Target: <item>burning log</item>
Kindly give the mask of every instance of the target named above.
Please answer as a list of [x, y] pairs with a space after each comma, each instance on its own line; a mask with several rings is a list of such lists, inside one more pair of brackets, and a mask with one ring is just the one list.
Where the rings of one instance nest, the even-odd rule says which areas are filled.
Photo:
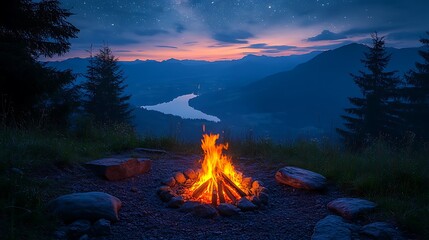
[[221, 173], [221, 175], [223, 178], [226, 184], [233, 188], [238, 194], [242, 197], [246, 196], [247, 194], [243, 191], [230, 179], [223, 173]]
[[237, 199], [236, 198], [231, 191], [228, 186], [225, 185], [224, 188], [224, 190], [226, 194], [230, 199], [232, 202], [236, 202]]
[[208, 180], [202, 184], [193, 192], [192, 197], [196, 199], [197, 198], [201, 196], [201, 195], [206, 189], [211, 181], [211, 179]]
[[218, 194], [216, 190], [214, 189], [213, 188], [212, 195], [212, 204], [213, 206], [217, 206], [217, 196]]
[[223, 184], [221, 180], [219, 178], [217, 184], [219, 198], [219, 202], [221, 203], [225, 203], [225, 198], [223, 194]]

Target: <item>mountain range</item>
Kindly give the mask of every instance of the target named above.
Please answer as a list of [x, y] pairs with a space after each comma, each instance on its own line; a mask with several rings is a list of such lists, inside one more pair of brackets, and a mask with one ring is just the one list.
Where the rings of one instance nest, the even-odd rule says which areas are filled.
[[[132, 95], [131, 102], [136, 105], [151, 105], [170, 100], [180, 95], [191, 93], [202, 94], [228, 88], [242, 86], [274, 73], [291, 69], [301, 63], [308, 61], [321, 52], [312, 52], [308, 54], [276, 57], [249, 55], [237, 60], [227, 60], [211, 62], [207, 61], [191, 60], [183, 60], [171, 59], [163, 61], [146, 60], [124, 61], [119, 61], [119, 64], [123, 70], [128, 87], [126, 91]], [[85, 73], [89, 58], [73, 58], [62, 61], [47, 62], [48, 66], [54, 67], [61, 70], [68, 69], [72, 69], [78, 76], [78, 82], [83, 80], [83, 73]]]
[[[190, 105], [208, 114], [218, 116], [221, 120], [230, 122], [236, 128], [257, 130], [261, 134], [267, 133], [271, 137], [284, 139], [288, 136], [315, 136], [326, 135], [335, 136], [335, 128], [342, 125], [341, 115], [344, 114], [344, 108], [349, 107], [348, 97], [360, 96], [361, 94], [350, 74], [358, 74], [358, 70], [365, 70], [361, 60], [368, 49], [366, 45], [356, 44], [350, 44], [339, 48], [321, 53], [310, 60], [297, 66], [291, 70], [280, 72], [253, 82], [241, 87], [231, 88], [202, 95], [190, 101]], [[398, 77], [412, 68], [415, 62], [419, 60], [418, 48], [407, 48], [403, 49], [387, 48], [387, 52], [391, 55], [391, 61], [386, 70], [397, 70]]]
[[[336, 49], [323, 52], [314, 52], [302, 55], [278, 57], [248, 55], [242, 59], [211, 62], [206, 61], [169, 59], [164, 61], [142, 60], [119, 62], [127, 79], [127, 92], [132, 95], [131, 103], [136, 106], [156, 104], [167, 101], [184, 94], [195, 93], [200, 95], [189, 102], [191, 106], [208, 114], [216, 116], [221, 119], [221, 123], [213, 123], [202, 120], [187, 120], [142, 109], [137, 109], [135, 122], [140, 132], [160, 135], [172, 135], [187, 138], [199, 138], [201, 125], [205, 124], [217, 132], [223, 131], [239, 137], [250, 135], [280, 140], [326, 136], [336, 138], [335, 128], [343, 126], [341, 116], [344, 112], [344, 108], [349, 107], [348, 97], [360, 96], [360, 92], [350, 75], [365, 69], [361, 61], [368, 50], [367, 46], [359, 44], [350, 44]], [[401, 49], [387, 48], [387, 52], [392, 56], [387, 70], [397, 70], [399, 77], [414, 67], [415, 62], [420, 60], [418, 53], [419, 48], [407, 48]], [[74, 58], [63, 61], [48, 62], [47, 65], [62, 69], [71, 68], [78, 76], [78, 81], [82, 81], [89, 58]]]

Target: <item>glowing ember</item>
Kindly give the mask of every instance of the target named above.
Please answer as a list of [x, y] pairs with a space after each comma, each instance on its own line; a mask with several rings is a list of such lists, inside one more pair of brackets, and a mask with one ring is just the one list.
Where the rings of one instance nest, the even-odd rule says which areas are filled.
[[204, 152], [204, 158], [202, 162], [202, 167], [197, 179], [184, 195], [185, 199], [191, 199], [198, 200], [205, 203], [210, 203], [214, 205], [226, 202], [232, 203], [248, 194], [241, 189], [246, 189], [241, 185], [242, 181], [242, 174], [234, 169], [230, 157], [223, 155], [222, 151], [228, 149], [228, 144], [215, 144], [219, 137], [219, 134], [209, 134], [211, 135], [204, 134], [203, 137], [201, 146]]

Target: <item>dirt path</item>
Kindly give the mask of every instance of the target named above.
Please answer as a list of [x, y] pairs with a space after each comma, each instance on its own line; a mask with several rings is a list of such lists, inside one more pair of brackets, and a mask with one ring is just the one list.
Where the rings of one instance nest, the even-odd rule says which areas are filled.
[[102, 191], [108, 193], [121, 199], [123, 206], [120, 212], [120, 221], [112, 225], [112, 235], [105, 239], [243, 239], [310, 239], [313, 229], [317, 221], [328, 215], [326, 204], [330, 201], [343, 195], [332, 186], [324, 194], [299, 190], [278, 184], [274, 178], [276, 170], [282, 166], [267, 166], [255, 161], [243, 161], [232, 160], [238, 169], [246, 176], [250, 176], [257, 180], [261, 180], [269, 191], [269, 206], [265, 209], [252, 212], [246, 212], [234, 217], [218, 217], [214, 219], [201, 219], [190, 214], [182, 213], [175, 209], [166, 208], [164, 203], [156, 196], [156, 190], [160, 185], [161, 180], [173, 176], [174, 172], [197, 166], [200, 156], [183, 156], [171, 154], [158, 156], [148, 156], [142, 155], [138, 157], [149, 157], [153, 160], [152, 169], [149, 173], [121, 181], [111, 182], [98, 178], [89, 171], [83, 168], [74, 170], [66, 175], [66, 183], [64, 187], [71, 192]]

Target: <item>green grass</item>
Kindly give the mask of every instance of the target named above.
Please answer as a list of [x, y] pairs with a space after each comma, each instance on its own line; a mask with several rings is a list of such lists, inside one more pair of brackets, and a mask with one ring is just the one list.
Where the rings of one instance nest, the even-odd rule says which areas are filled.
[[278, 145], [265, 140], [255, 141], [231, 142], [231, 151], [234, 155], [256, 157], [263, 159], [263, 164], [281, 163], [285, 165], [302, 167], [322, 174], [337, 184], [349, 194], [353, 196], [362, 197], [372, 200], [379, 204], [382, 214], [387, 218], [394, 218], [405, 229], [420, 236], [429, 237], [429, 148], [424, 146], [417, 149], [409, 148], [399, 149], [389, 145], [382, 141], [376, 142], [371, 146], [360, 152], [350, 152], [328, 143], [300, 142]]

